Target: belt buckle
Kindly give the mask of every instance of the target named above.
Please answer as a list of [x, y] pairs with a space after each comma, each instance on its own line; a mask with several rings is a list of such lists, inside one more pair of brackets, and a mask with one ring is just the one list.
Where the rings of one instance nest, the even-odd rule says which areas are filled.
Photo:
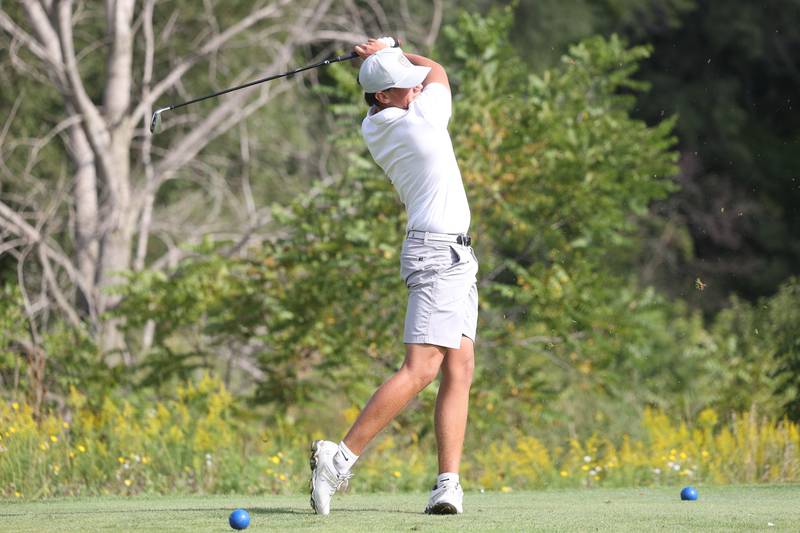
[[459, 234], [456, 241], [457, 243], [458, 244], [466, 246], [470, 246], [471, 244], [471, 238], [469, 235], [465, 235]]

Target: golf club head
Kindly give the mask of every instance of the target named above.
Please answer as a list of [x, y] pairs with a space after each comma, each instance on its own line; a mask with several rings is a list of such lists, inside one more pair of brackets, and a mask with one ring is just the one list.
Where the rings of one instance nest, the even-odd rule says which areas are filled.
[[152, 116], [150, 124], [150, 128], [151, 134], [155, 133], [159, 130], [161, 122], [161, 113], [171, 108], [162, 108], [155, 111]]

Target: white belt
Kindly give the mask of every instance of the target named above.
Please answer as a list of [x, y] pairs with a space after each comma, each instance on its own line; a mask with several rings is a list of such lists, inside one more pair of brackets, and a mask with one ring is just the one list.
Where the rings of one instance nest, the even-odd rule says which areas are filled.
[[415, 230], [409, 230], [407, 234], [407, 238], [418, 239], [426, 241], [432, 241], [451, 242], [467, 246], [471, 246], [471, 237], [466, 234], [458, 234], [438, 233]]

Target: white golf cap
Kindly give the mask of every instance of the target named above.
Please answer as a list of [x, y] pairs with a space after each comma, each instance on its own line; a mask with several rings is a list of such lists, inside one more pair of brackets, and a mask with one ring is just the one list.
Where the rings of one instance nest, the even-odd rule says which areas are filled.
[[422, 83], [430, 71], [430, 67], [417, 66], [412, 64], [399, 48], [384, 48], [369, 56], [360, 67], [358, 81], [366, 93], [374, 93], [391, 88], [410, 88]]

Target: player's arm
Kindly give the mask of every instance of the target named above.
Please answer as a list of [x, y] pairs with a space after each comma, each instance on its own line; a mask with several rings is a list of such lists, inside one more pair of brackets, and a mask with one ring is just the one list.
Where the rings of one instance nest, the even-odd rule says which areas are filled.
[[432, 60], [423, 56], [407, 53], [405, 55], [413, 65], [430, 67], [430, 71], [422, 83], [423, 87], [431, 83], [440, 83], [450, 90], [449, 81], [444, 67]]

